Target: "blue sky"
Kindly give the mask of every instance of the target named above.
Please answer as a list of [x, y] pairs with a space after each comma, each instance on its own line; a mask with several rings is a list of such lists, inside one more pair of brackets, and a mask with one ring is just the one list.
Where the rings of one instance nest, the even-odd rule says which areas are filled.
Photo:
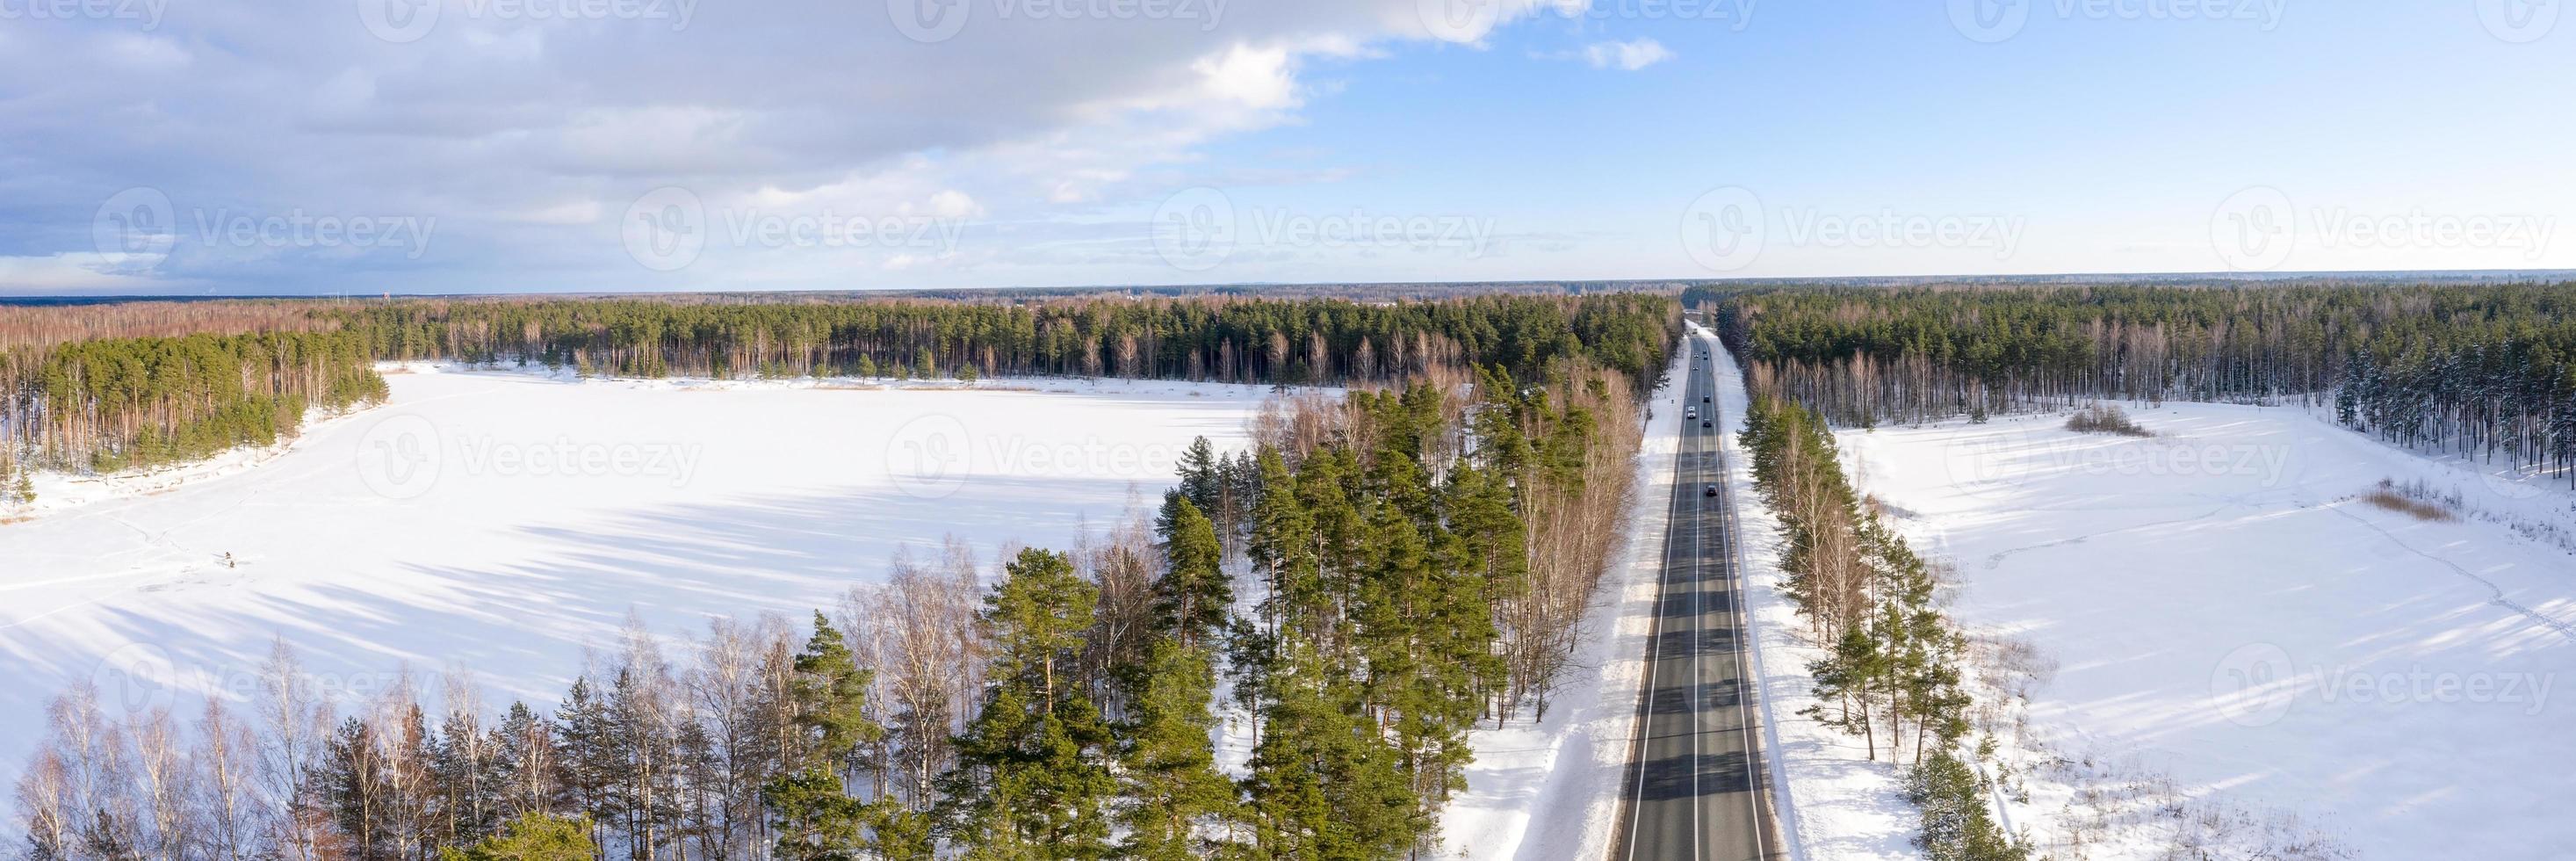
[[208, 294], [896, 288], [1200, 283], [2576, 267], [2576, 242], [2556, 235], [2576, 207], [2569, 90], [2576, 87], [2576, 25], [2536, 0], [2445, 2], [1879, 2], [1419, 0], [907, 0], [700, 5], [690, 0], [348, 0], [236, 5], [186, 0], [0, 0], [0, 293]]

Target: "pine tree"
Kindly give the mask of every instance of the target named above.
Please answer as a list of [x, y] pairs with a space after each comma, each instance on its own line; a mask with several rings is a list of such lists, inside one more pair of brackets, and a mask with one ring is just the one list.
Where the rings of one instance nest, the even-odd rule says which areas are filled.
[[1224, 550], [1213, 524], [1186, 495], [1175, 493], [1168, 496], [1159, 522], [1169, 569], [1156, 585], [1156, 612], [1159, 629], [1178, 639], [1184, 647], [1195, 647], [1221, 630], [1235, 597], [1223, 568]]
[[1229, 817], [1236, 802], [1234, 786], [1216, 771], [1211, 740], [1214, 669], [1211, 651], [1166, 637], [1152, 644], [1145, 667], [1130, 684], [1133, 718], [1121, 729], [1124, 742], [1119, 753], [1127, 780], [1123, 795], [1131, 800], [1118, 817], [1129, 833], [1121, 848], [1122, 857], [1168, 861], [1195, 861], [1216, 851], [1212, 843], [1197, 836], [1205, 823]]
[[799, 743], [785, 767], [761, 792], [778, 829], [777, 856], [795, 861], [827, 861], [850, 858], [870, 847], [871, 825], [896, 803], [887, 799], [871, 804], [849, 796], [847, 772], [860, 745], [881, 739], [885, 731], [866, 714], [865, 694], [873, 674], [857, 666], [842, 634], [818, 611], [813, 618], [813, 634], [794, 660], [795, 677], [790, 689]]
[[975, 859], [1060, 858], [1089, 859], [1109, 856], [1107, 804], [1117, 785], [1104, 763], [1112, 735], [1083, 686], [1075, 683], [1072, 671], [1083, 643], [1082, 633], [1093, 624], [1098, 589], [1078, 575], [1066, 555], [1028, 548], [1006, 567], [1006, 577], [988, 597], [980, 621], [991, 644], [990, 694], [984, 707], [957, 742], [960, 763], [947, 782], [960, 839]]
[[535, 813], [527, 813], [511, 819], [502, 826], [500, 833], [480, 839], [466, 848], [442, 847], [439, 853], [440, 861], [590, 861], [598, 855], [599, 847], [592, 838], [594, 824], [585, 820], [556, 817]]
[[1209, 440], [1202, 435], [1194, 438], [1179, 460], [1177, 470], [1179, 478], [1177, 491], [1203, 513], [1217, 509], [1220, 492], [1217, 471], [1217, 457]]

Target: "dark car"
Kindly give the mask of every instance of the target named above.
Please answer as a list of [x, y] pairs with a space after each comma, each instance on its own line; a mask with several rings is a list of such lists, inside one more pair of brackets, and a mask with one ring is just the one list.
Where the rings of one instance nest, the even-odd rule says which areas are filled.
[[1701, 427], [1706, 428], [1710, 428], [1714, 426], [1710, 420], [1702, 420]]
[[1714, 484], [1705, 486], [1704, 491], [1704, 496], [1713, 497], [1718, 494], [1718, 488]]
[[1703, 395], [1703, 403], [1707, 403], [1711, 402], [1711, 397]]

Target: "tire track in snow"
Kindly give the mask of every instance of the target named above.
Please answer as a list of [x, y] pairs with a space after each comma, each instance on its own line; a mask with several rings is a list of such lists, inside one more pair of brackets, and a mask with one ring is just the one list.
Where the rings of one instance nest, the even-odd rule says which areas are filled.
[[2489, 602], [2523, 616], [2555, 632], [2572, 644], [2576, 644], [2576, 626], [2511, 600], [2496, 583], [2452, 561], [2414, 547], [2377, 523], [2348, 511], [2341, 505], [2326, 506], [2336, 513], [2370, 528], [2400, 548], [2423, 558], [2439, 563], [2461, 576], [2475, 582], [2489, 590], [2491, 594]]

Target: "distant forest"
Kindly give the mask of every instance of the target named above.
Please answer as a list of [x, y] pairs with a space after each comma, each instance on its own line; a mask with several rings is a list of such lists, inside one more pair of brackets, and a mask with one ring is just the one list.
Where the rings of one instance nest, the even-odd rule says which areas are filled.
[[2576, 284], [2417, 285], [2315, 283], [2164, 286], [1927, 286], [1890, 289], [1765, 287], [1691, 289], [1684, 301], [1706, 310], [1758, 390], [1782, 393], [1843, 424], [1910, 423], [2011, 411], [2066, 408], [2095, 399], [2332, 404], [2341, 423], [2390, 442], [2576, 476]]
[[236, 445], [265, 444], [293, 433], [309, 408], [339, 410], [385, 396], [373, 361], [426, 359], [564, 367], [601, 375], [748, 378], [816, 375], [961, 378], [995, 375], [1081, 375], [1277, 384], [1384, 384], [1427, 375], [1466, 381], [1478, 368], [1498, 368], [1513, 379], [1538, 379], [1553, 363], [1574, 358], [1617, 372], [1637, 388], [1659, 370], [1679, 308], [1669, 295], [1607, 294], [1576, 297], [1520, 294], [1409, 301], [1102, 296], [974, 301], [927, 299], [751, 301], [721, 297], [339, 301], [272, 300], [0, 308], [0, 488], [22, 464], [58, 469], [108, 471], [197, 459]]

